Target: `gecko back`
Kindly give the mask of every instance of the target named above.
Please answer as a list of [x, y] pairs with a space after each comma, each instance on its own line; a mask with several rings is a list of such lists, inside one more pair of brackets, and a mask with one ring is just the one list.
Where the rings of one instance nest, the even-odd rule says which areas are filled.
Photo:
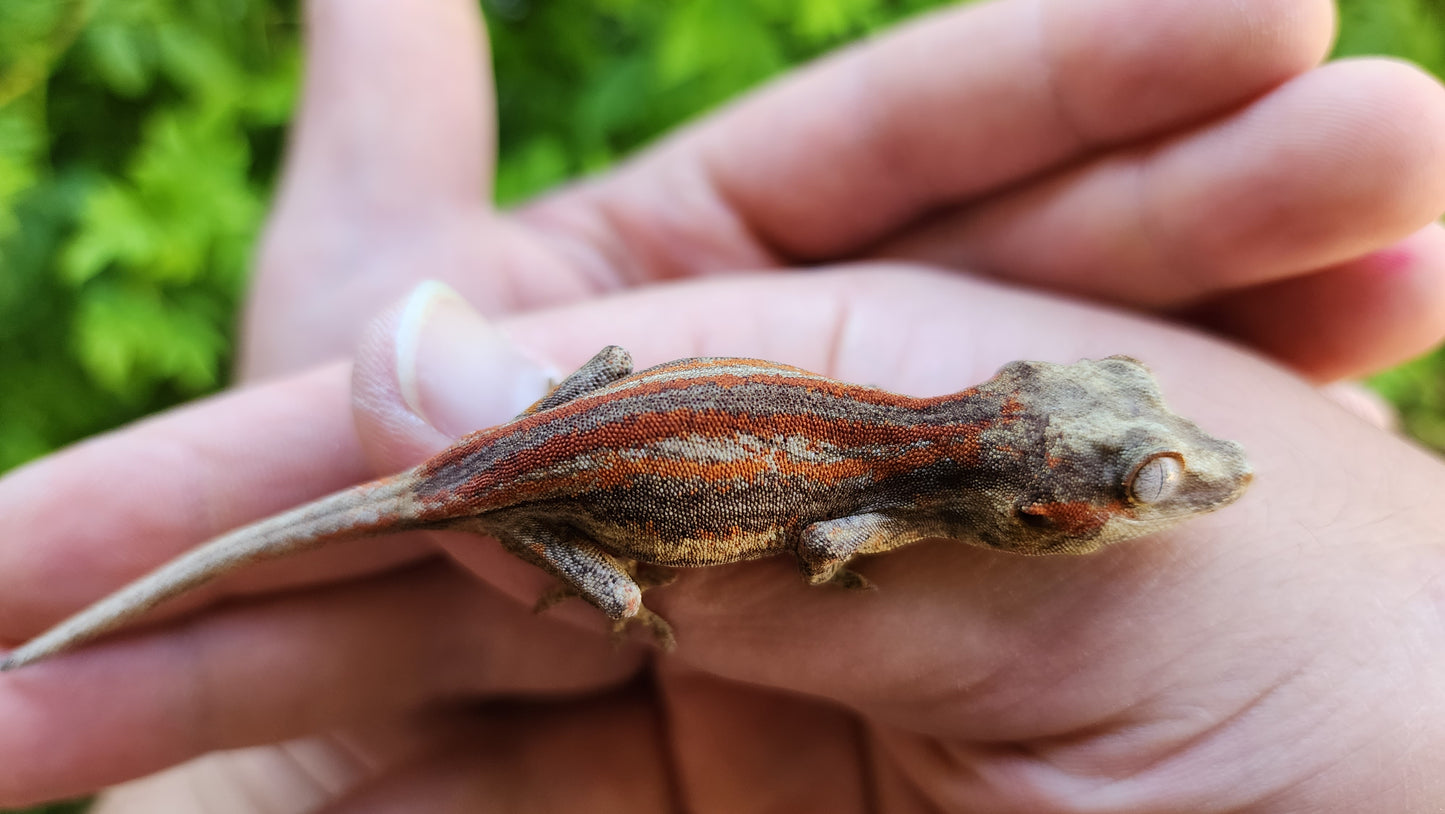
[[574, 531], [618, 556], [662, 565], [705, 566], [795, 550], [803, 530], [815, 523], [865, 513], [883, 513], [929, 533], [1025, 553], [1086, 550], [1157, 529], [1236, 499], [1251, 478], [1240, 446], [1214, 438], [1166, 408], [1153, 378], [1136, 360], [1117, 358], [1066, 365], [1014, 362], [985, 384], [948, 396], [916, 399], [757, 359], [683, 359], [636, 373], [624, 373], [566, 401], [525, 415], [508, 425], [476, 433], [415, 471], [421, 516], [469, 516], [500, 532], [522, 520]]

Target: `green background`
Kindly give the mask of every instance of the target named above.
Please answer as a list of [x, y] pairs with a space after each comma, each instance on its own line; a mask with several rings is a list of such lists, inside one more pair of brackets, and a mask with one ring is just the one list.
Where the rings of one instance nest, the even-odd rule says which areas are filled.
[[[0, 0], [0, 472], [70, 442], [225, 385], [233, 338], [250, 253], [272, 189], [300, 68], [297, 4], [274, 0]], [[795, 64], [940, 2], [913, 0], [487, 0], [501, 121], [497, 199], [510, 204], [574, 175], [600, 169], [677, 123]], [[1405, 57], [1445, 73], [1445, 11], [1440, 0], [1343, 0], [1337, 55], [1380, 53]], [[1377, 377], [1372, 383], [1400, 409], [1406, 429], [1431, 446], [1445, 447], [1445, 356], [1437, 353]], [[78, 811], [77, 807], [54, 806], [36, 812]]]

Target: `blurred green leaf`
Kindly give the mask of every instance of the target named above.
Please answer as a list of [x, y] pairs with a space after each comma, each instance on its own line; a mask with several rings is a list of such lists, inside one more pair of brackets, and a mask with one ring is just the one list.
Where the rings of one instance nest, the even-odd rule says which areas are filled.
[[162, 377], [174, 382], [183, 392], [198, 393], [216, 386], [220, 381], [219, 368], [227, 338], [203, 315], [165, 298], [156, 290], [136, 285], [98, 285], [87, 291], [74, 320], [75, 345], [81, 365], [97, 384], [124, 399], [142, 398], [147, 393], [140, 385], [152, 378]]
[[1437, 351], [1374, 377], [1369, 382], [1372, 388], [1393, 404], [1399, 414], [1402, 429], [1417, 440], [1441, 452], [1445, 452], [1445, 349]]
[[83, 44], [91, 64], [100, 79], [112, 90], [125, 97], [137, 97], [150, 89], [154, 76], [154, 42], [148, 33], [126, 25], [105, 22], [91, 25], [84, 34]]
[[1417, 62], [1439, 75], [1445, 68], [1445, 10], [1437, 0], [1340, 0], [1340, 33], [1335, 50], [1336, 58], [1372, 54], [1387, 54]]
[[59, 803], [40, 807], [20, 810], [17, 814], [77, 814], [86, 810], [88, 806], [86, 802], [82, 801], [67, 803]]
[[498, 201], [507, 204], [519, 202], [567, 178], [569, 167], [565, 147], [556, 139], [540, 136], [515, 153], [513, 159], [498, 168], [495, 194]]
[[806, 41], [820, 43], [832, 42], [868, 30], [870, 25], [883, 17], [878, 0], [799, 0], [797, 16], [793, 28], [797, 35]]

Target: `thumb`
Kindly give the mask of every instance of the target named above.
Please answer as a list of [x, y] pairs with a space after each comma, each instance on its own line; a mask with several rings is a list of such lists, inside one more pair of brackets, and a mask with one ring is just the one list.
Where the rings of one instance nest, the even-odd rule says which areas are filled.
[[394, 472], [413, 466], [449, 445], [460, 435], [508, 421], [545, 394], [561, 377], [556, 367], [525, 352], [503, 329], [481, 316], [454, 291], [441, 282], [426, 281], [371, 323], [364, 336], [353, 367], [353, 407], [363, 451], [374, 472]]
[[244, 322], [245, 341], [238, 369], [247, 380], [293, 371], [344, 355], [355, 345], [362, 323], [355, 315], [372, 315], [417, 279], [412, 269], [439, 269], [460, 278], [477, 264], [470, 243], [458, 236], [484, 233], [492, 222], [490, 196], [494, 172], [495, 113], [487, 39], [478, 4], [467, 0], [309, 0], [304, 84], [274, 206], [259, 250]]

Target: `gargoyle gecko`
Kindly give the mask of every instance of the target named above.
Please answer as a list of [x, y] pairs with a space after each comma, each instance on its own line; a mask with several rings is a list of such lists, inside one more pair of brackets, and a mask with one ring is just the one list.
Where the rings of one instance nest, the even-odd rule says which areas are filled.
[[987, 382], [954, 395], [920, 399], [834, 380], [788, 366], [753, 359], [702, 358], [674, 361], [635, 373], [627, 351], [610, 345], [512, 422], [469, 434], [412, 470], [340, 492], [218, 537], [83, 610], [0, 660], [0, 670], [9, 670], [81, 644], [136, 617], [159, 603], [245, 565], [339, 541], [411, 529], [454, 529], [490, 535], [519, 557], [555, 575], [563, 584], [538, 605], [579, 595], [620, 625], [640, 619], [665, 649], [674, 643], [670, 626], [642, 605], [642, 589], [660, 583], [637, 566], [701, 567], [791, 552], [810, 583], [864, 587], [867, 580], [845, 567], [856, 555], [879, 553], [926, 538], [953, 538], [1018, 554], [1082, 553], [1158, 530], [1235, 501], [1251, 481], [1251, 469], [1239, 444], [1214, 438], [1166, 408], [1150, 372], [1133, 358], [1116, 357], [1067, 365], [1015, 361]]

